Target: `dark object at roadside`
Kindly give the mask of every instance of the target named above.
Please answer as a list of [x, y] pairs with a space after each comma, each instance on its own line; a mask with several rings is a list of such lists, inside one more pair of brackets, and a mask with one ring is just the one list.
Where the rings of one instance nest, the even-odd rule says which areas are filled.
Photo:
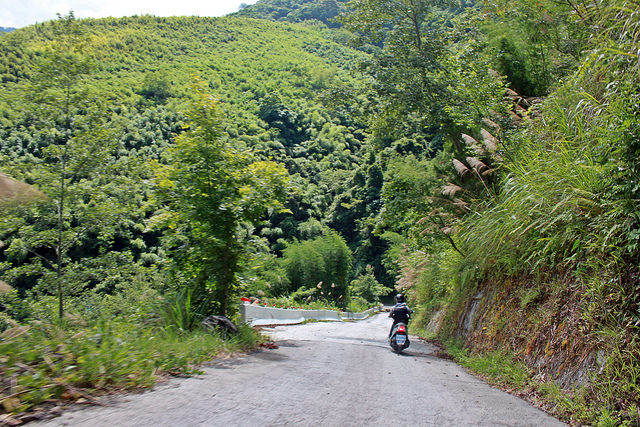
[[201, 323], [204, 328], [212, 332], [222, 332], [228, 334], [234, 335], [238, 333], [238, 329], [236, 325], [230, 320], [224, 316], [211, 315], [205, 318]]

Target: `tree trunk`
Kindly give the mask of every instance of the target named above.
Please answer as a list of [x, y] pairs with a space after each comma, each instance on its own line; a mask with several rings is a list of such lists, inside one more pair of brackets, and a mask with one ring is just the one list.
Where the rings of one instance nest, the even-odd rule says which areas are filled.
[[59, 305], [59, 317], [61, 321], [63, 317], [63, 297], [62, 274], [63, 226], [63, 214], [65, 190], [65, 179], [66, 155], [62, 161], [62, 170], [60, 184], [60, 200], [58, 210], [58, 239], [56, 247], [57, 265], [56, 271], [57, 275], [57, 286]]
[[66, 186], [66, 169], [71, 126], [70, 107], [70, 87], [67, 85], [66, 90], [65, 111], [66, 121], [65, 125], [66, 129], [66, 135], [64, 143], [64, 149], [61, 161], [60, 182], [60, 189], [58, 213], [58, 238], [56, 247], [57, 265], [56, 269], [57, 277], [57, 289], [59, 306], [58, 309], [59, 318], [62, 322], [64, 312], [63, 301], [62, 265], [63, 257], [63, 235], [64, 209]]

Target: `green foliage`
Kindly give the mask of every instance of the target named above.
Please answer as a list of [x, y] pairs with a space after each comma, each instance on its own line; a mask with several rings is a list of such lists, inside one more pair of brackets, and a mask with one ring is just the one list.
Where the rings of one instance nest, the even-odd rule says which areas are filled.
[[[550, 96], [539, 110], [541, 120], [531, 121], [524, 130], [509, 135], [502, 177], [497, 185], [486, 188], [485, 199], [475, 199], [472, 209], [460, 226], [446, 229], [457, 242], [464, 257], [459, 267], [461, 271], [470, 266], [487, 275], [501, 274], [506, 276], [523, 272], [570, 269], [580, 276], [608, 264], [609, 268], [636, 258], [634, 228], [637, 206], [631, 188], [636, 180], [628, 173], [637, 162], [623, 153], [634, 152], [637, 115], [632, 113], [637, 97], [637, 76], [626, 53], [634, 50], [627, 33], [606, 33], [604, 40], [593, 39], [593, 52], [585, 56], [583, 69], [579, 70]], [[613, 6], [598, 17], [603, 27], [611, 24], [614, 15], [621, 19], [625, 12]], [[621, 45], [617, 50], [606, 47], [616, 43]], [[420, 300], [430, 306], [431, 296]], [[523, 304], [527, 304], [533, 296], [524, 296]], [[635, 293], [630, 287], [626, 294], [632, 297]], [[633, 27], [627, 20], [627, 28], [633, 33]], [[618, 216], [624, 208], [626, 215]]]
[[294, 22], [308, 21], [315, 20], [323, 23], [330, 27], [336, 27], [339, 25], [334, 19], [342, 11], [347, 0], [263, 0], [255, 4], [247, 6], [236, 13], [238, 16]]
[[[623, 349], [616, 347], [603, 363], [603, 370], [595, 375], [590, 383], [570, 391], [564, 390], [552, 382], [538, 383], [532, 381], [532, 373], [530, 369], [506, 352], [496, 351], [483, 354], [472, 354], [457, 341], [450, 340], [445, 343], [448, 353], [459, 363], [484, 377], [494, 384], [509, 388], [527, 389], [530, 393], [536, 395], [536, 401], [546, 406], [554, 415], [572, 422], [602, 425], [634, 425], [640, 417], [635, 397], [638, 391], [638, 379], [639, 372], [636, 364], [632, 361], [638, 348], [636, 342], [630, 343]], [[624, 407], [621, 411], [613, 409], [617, 404], [615, 400], [621, 397], [625, 400]]]
[[355, 313], [359, 313], [363, 312], [372, 307], [372, 303], [364, 298], [359, 296], [352, 296], [349, 300], [349, 304], [347, 305], [346, 310], [347, 311]]
[[51, 399], [73, 400], [120, 389], [135, 389], [153, 385], [158, 374], [187, 375], [197, 373], [197, 364], [216, 356], [219, 352], [243, 350], [257, 346], [261, 339], [255, 331], [245, 326], [240, 326], [240, 333], [234, 338], [226, 340], [219, 336], [201, 330], [178, 334], [171, 330], [160, 330], [122, 321], [106, 322], [102, 321], [88, 326], [77, 328], [64, 328], [46, 323], [25, 327], [15, 337], [0, 339], [0, 352], [3, 358], [0, 366], [1, 394], [14, 396], [4, 407], [9, 412], [22, 412]]
[[271, 297], [262, 298], [259, 303], [266, 307], [283, 308], [288, 308], [308, 310], [339, 310], [338, 306], [335, 303], [320, 296], [320, 290], [316, 288], [308, 289], [300, 288], [299, 290], [294, 292], [287, 296]]
[[[624, 153], [635, 150], [638, 119], [634, 105], [638, 98], [638, 82], [635, 64], [628, 61], [623, 49], [614, 50], [607, 46], [620, 40], [604, 38], [585, 59], [584, 67], [548, 99], [541, 111], [543, 120], [534, 122], [511, 143], [509, 160], [505, 165], [508, 173], [494, 203], [488, 203], [480, 216], [470, 217], [462, 234], [466, 246], [464, 252], [484, 269], [490, 262], [514, 271], [536, 269], [563, 264], [584, 266], [588, 258], [590, 263], [605, 259], [626, 260], [636, 258], [633, 214], [638, 208], [633, 193], [621, 189], [619, 183], [625, 180], [624, 189], [637, 180], [627, 173], [638, 163]], [[603, 24], [614, 15], [602, 16]]]
[[[40, 148], [40, 158], [28, 157], [15, 164], [15, 171], [37, 185], [48, 198], [25, 205], [10, 203], [4, 206], [5, 220], [0, 227], [0, 235], [8, 242], [6, 253], [8, 263], [3, 268], [4, 274], [14, 282], [21, 283], [20, 289], [36, 287], [42, 292], [56, 292], [59, 300], [59, 318], [63, 316], [63, 299], [65, 294], [77, 292], [74, 286], [90, 286], [91, 281], [80, 285], [74, 275], [82, 274], [85, 262], [92, 263], [91, 258], [101, 256], [108, 258], [109, 254], [93, 252], [88, 246], [88, 239], [107, 241], [113, 238], [118, 223], [127, 207], [131, 182], [123, 174], [122, 168], [128, 165], [116, 156], [115, 124], [107, 125], [109, 117], [104, 100], [91, 94], [83, 78], [91, 72], [89, 57], [85, 54], [85, 35], [81, 26], [71, 14], [54, 22], [52, 29], [55, 39], [42, 50], [27, 92], [31, 98], [22, 107], [38, 118], [30, 128], [31, 133], [46, 132], [53, 135], [51, 143]], [[90, 256], [73, 256], [73, 254], [90, 252]]]
[[146, 98], [152, 99], [156, 101], [164, 101], [171, 97], [172, 93], [170, 77], [166, 71], [162, 70], [161, 71], [149, 72], [145, 75], [140, 93], [140, 94]]
[[349, 293], [351, 297], [350, 307], [354, 300], [361, 301], [360, 305], [362, 305], [362, 300], [366, 304], [380, 301], [380, 297], [389, 294], [392, 290], [377, 281], [374, 274], [373, 267], [369, 265], [366, 268], [365, 272], [350, 282]]
[[241, 272], [241, 288], [240, 292], [245, 296], [250, 296], [260, 298], [267, 296], [281, 295], [289, 286], [287, 274], [275, 254], [268, 252], [268, 248], [263, 248], [248, 258], [246, 264], [248, 267]]
[[198, 311], [192, 304], [193, 288], [184, 288], [167, 298], [164, 304], [160, 309], [160, 316], [162, 324], [165, 328], [169, 328], [173, 327], [182, 332], [192, 330], [204, 317], [204, 313], [198, 313]]
[[543, 74], [541, 70], [531, 65], [528, 61], [529, 58], [525, 56], [523, 52], [519, 50], [511, 40], [504, 38], [500, 41], [500, 55], [498, 58], [498, 63], [500, 72], [507, 77], [509, 81], [517, 92], [530, 95], [539, 95], [545, 93], [548, 86], [547, 75]]
[[[413, 2], [401, 0], [380, 1], [376, 0], [358, 0], [349, 3], [349, 12], [341, 18], [346, 27], [361, 38], [361, 43], [380, 44], [384, 47], [367, 66], [375, 77], [376, 90], [382, 100], [380, 114], [383, 119], [380, 124], [375, 124], [379, 127], [378, 134], [392, 132], [398, 128], [397, 124], [407, 123], [421, 130], [434, 124], [433, 116], [441, 105], [433, 101], [443, 92], [444, 86], [438, 80], [434, 71], [439, 68], [444, 46], [441, 40], [443, 33], [442, 26], [431, 24], [434, 19], [436, 2], [424, 1]], [[399, 122], [394, 125], [387, 125], [394, 122]]]
[[[31, 316], [32, 312], [31, 308], [29, 306], [28, 302], [21, 298], [20, 297], [17, 290], [12, 290], [8, 292], [4, 292], [0, 294], [0, 303], [1, 311], [6, 314], [9, 318], [19, 322], [21, 322], [27, 319]], [[9, 323], [4, 323], [6, 327]]]
[[415, 239], [419, 237], [419, 233], [425, 228], [417, 223], [432, 206], [432, 202], [425, 196], [433, 193], [443, 184], [435, 169], [435, 162], [427, 160], [420, 161], [413, 155], [394, 157], [388, 161], [385, 173], [385, 178], [381, 194], [384, 205], [380, 218], [389, 231], [404, 234]]
[[527, 0], [516, 3], [505, 1], [485, 2], [486, 11], [491, 18], [484, 24], [484, 29], [490, 36], [491, 49], [495, 59], [494, 63], [498, 71], [506, 77], [511, 87], [524, 96], [539, 96], [546, 95], [560, 79], [574, 71], [578, 64], [581, 53], [586, 44], [587, 33], [578, 20], [574, 19], [580, 12], [576, 13], [577, 2], [531, 1]]
[[356, 34], [359, 45], [373, 44], [382, 47], [362, 68], [374, 78], [373, 88], [380, 99], [376, 119], [372, 126], [379, 146], [387, 146], [391, 140], [411, 139], [425, 151], [433, 153], [438, 149], [437, 144], [428, 134], [436, 128], [449, 138], [462, 129], [472, 126], [484, 112], [498, 104], [497, 90], [501, 82], [489, 74], [489, 60], [483, 49], [483, 35], [478, 32], [476, 22], [480, 20], [479, 14], [469, 7], [462, 12], [451, 9], [452, 4], [446, 1], [366, 0], [355, 0], [349, 3], [350, 10], [341, 17], [345, 27]]
[[[421, 260], [419, 265], [412, 268], [417, 268], [418, 272], [415, 283], [415, 298], [421, 309], [429, 313], [439, 308], [441, 304], [452, 296], [460, 291], [460, 288], [464, 287], [464, 277], [460, 275], [461, 255], [452, 248], [445, 242], [440, 242], [436, 245], [432, 246], [427, 257]], [[411, 264], [408, 259], [405, 268], [410, 268]]]
[[[479, 281], [489, 288], [533, 271], [541, 284], [548, 274], [558, 274], [576, 283], [586, 282], [582, 296], [584, 320], [592, 323], [599, 337], [585, 336], [586, 341], [607, 349], [613, 355], [603, 366], [607, 373], [594, 374], [589, 385], [572, 395], [544, 386], [560, 412], [586, 423], [602, 422], [632, 424], [638, 420], [636, 400], [630, 395], [636, 393], [638, 372], [637, 353], [638, 320], [635, 306], [639, 298], [635, 267], [639, 254], [637, 250], [637, 173], [638, 108], [639, 84], [637, 70], [638, 28], [637, 11], [622, 2], [612, 2], [605, 5], [573, 4], [573, 22], [553, 22], [557, 30], [567, 31], [575, 25], [581, 26], [574, 35], [566, 33], [554, 41], [544, 40], [537, 47], [549, 52], [560, 49], [555, 43], [576, 36], [576, 45], [584, 46], [584, 34], [590, 34], [589, 50], [574, 58], [580, 60], [580, 67], [554, 88], [542, 104], [531, 111], [532, 118], [520, 129], [503, 133], [504, 155], [500, 176], [477, 198], [471, 202], [469, 211], [450, 232], [459, 244], [460, 254], [439, 260], [433, 252], [441, 248], [431, 246], [427, 256], [416, 256], [404, 271], [405, 280], [414, 286], [410, 292], [426, 313], [444, 306], [447, 314], [439, 331], [442, 336], [454, 335], [459, 321], [458, 317]], [[509, 375], [509, 357], [499, 349], [480, 357], [461, 354], [459, 358], [489, 376], [495, 376], [494, 365], [507, 374], [507, 383], [523, 387], [519, 367]], [[541, 92], [551, 87], [534, 76], [541, 71], [531, 54], [514, 48], [513, 53], [531, 62], [517, 71]], [[540, 284], [517, 292], [520, 307], [530, 312], [540, 298]], [[507, 6], [526, 14], [530, 3], [516, 4], [510, 1]], [[556, 7], [561, 13], [567, 5], [538, 2], [539, 7]], [[444, 287], [438, 288], [437, 270], [443, 271]], [[547, 68], [549, 75], [560, 75], [568, 70]], [[565, 20], [560, 12], [553, 19]], [[499, 321], [486, 327], [500, 327]], [[430, 278], [421, 283], [422, 274]]]
[[615, 331], [609, 330], [604, 333], [612, 335], [616, 340], [613, 351], [609, 354], [601, 372], [596, 377], [590, 391], [590, 398], [595, 401], [587, 406], [593, 418], [594, 413], [602, 419], [611, 419], [618, 423], [625, 419], [630, 425], [640, 422], [640, 409], [636, 398], [640, 392], [640, 366], [637, 359], [640, 354], [640, 346], [637, 336], [629, 340]]
[[530, 381], [532, 374], [525, 364], [516, 361], [513, 355], [500, 352], [495, 352], [484, 354], [471, 354], [466, 350], [456, 341], [448, 341], [446, 345], [447, 350], [454, 360], [464, 366], [480, 374], [491, 383], [512, 387], [524, 388]]
[[[72, 250], [67, 253], [67, 267], [82, 264], [82, 254], [91, 257], [114, 250], [130, 252], [143, 266], [162, 265], [168, 253], [163, 244], [172, 245], [171, 239], [161, 239], [162, 228], [148, 228], [148, 222], [159, 205], [150, 199], [148, 159], [159, 160], [175, 135], [182, 133], [184, 116], [177, 112], [187, 95], [182, 88], [192, 72], [197, 71], [220, 96], [226, 112], [220, 124], [239, 149], [252, 148], [256, 161], [273, 159], [285, 165], [302, 191], [291, 196], [286, 206], [295, 214], [273, 213], [252, 232], [267, 237], [274, 250], [281, 250], [280, 237], [303, 238], [315, 232], [305, 225], [320, 220], [336, 195], [343, 191], [355, 165], [363, 138], [363, 122], [337, 113], [317, 101], [320, 91], [335, 85], [350, 88], [358, 85], [344, 70], [352, 67], [361, 54], [326, 38], [330, 34], [311, 28], [244, 19], [160, 18], [144, 16], [132, 18], [73, 21], [85, 35], [78, 39], [82, 53], [67, 59], [81, 58], [87, 66], [73, 104], [80, 131], [96, 129], [84, 139], [86, 152], [93, 152], [102, 136], [96, 131], [109, 128], [114, 142], [106, 158], [96, 156], [97, 162], [121, 174], [109, 184], [122, 199], [103, 201], [112, 208], [102, 213], [118, 213], [117, 220], [100, 230], [84, 229]], [[39, 177], [32, 176], [33, 164], [43, 162], [46, 152], [51, 156], [57, 154], [47, 147], [58, 144], [65, 132], [64, 113], [49, 107], [46, 123], [34, 129], [37, 108], [27, 98], [23, 104], [15, 101], [34, 75], [34, 64], [44, 51], [60, 44], [57, 23], [46, 23], [23, 29], [0, 41], [0, 69], [11, 73], [0, 92], [0, 151], [3, 171], [30, 183], [40, 183]], [[22, 291], [39, 287], [38, 292], [48, 292], [24, 239], [17, 239], [9, 253], [2, 250], [1, 261], [12, 256], [11, 268], [21, 268], [10, 273], [12, 285]], [[261, 120], [260, 106], [269, 105], [270, 99], [277, 99], [277, 107], [289, 113], [284, 121]], [[49, 101], [55, 101], [55, 91], [42, 91]], [[81, 289], [74, 284], [65, 287], [66, 294]], [[94, 101], [94, 106], [82, 104], [81, 95]], [[106, 94], [106, 99], [95, 105], [95, 96]], [[83, 188], [91, 188], [97, 183], [87, 180]], [[360, 106], [349, 108], [363, 117]], [[42, 215], [28, 215], [29, 224]], [[67, 216], [68, 222], [74, 224], [77, 219]], [[95, 274], [88, 288], [96, 283]], [[12, 243], [6, 234], [2, 240]], [[264, 55], [266, 45], [270, 55]]]
[[[6, 73], [0, 95], [0, 150], [3, 172], [38, 186], [51, 198], [57, 181], [40, 172], [66, 153], [59, 151], [71, 121], [74, 135], [67, 145], [83, 171], [70, 170], [65, 190], [73, 190], [65, 200], [63, 237], [71, 242], [63, 260], [63, 295], [69, 299], [71, 311], [93, 318], [119, 314], [114, 305], [129, 289], [126, 281], [156, 281], [155, 291], [171, 294], [186, 283], [203, 288], [215, 287], [214, 275], [222, 275], [221, 268], [187, 249], [170, 252], [198, 234], [206, 241], [209, 230], [182, 224], [171, 232], [157, 226], [165, 211], [159, 200], [150, 198], [148, 159], [161, 161], [174, 136], [185, 133], [184, 116], [177, 111], [189, 96], [182, 88], [194, 70], [220, 95], [226, 110], [217, 125], [239, 155], [243, 172], [236, 172], [226, 192], [232, 196], [240, 179], [285, 173], [268, 159], [280, 161], [293, 173], [298, 187], [305, 189], [287, 201], [293, 216], [276, 207], [269, 212], [261, 201], [270, 191], [285, 191], [281, 182], [253, 181], [254, 185], [239, 185], [243, 215], [232, 229], [237, 241], [252, 243], [231, 248], [238, 258], [226, 265], [235, 265], [240, 275], [225, 283], [211, 299], [230, 301], [233, 295], [224, 296], [224, 289], [256, 283], [256, 291], [286, 286], [287, 277], [265, 251], [262, 255], [267, 264], [254, 272], [244, 266], [248, 259], [266, 248], [254, 234], [266, 236], [275, 249], [282, 248], [279, 238], [312, 238], [318, 235], [320, 220], [335, 196], [344, 190], [361, 145], [363, 122], [330, 111], [315, 100], [320, 91], [336, 85], [353, 89], [355, 80], [345, 72], [361, 54], [327, 39], [327, 30], [243, 19], [157, 18], [146, 16], [132, 18], [76, 21], [73, 16], [23, 29], [0, 41], [0, 70]], [[56, 284], [54, 250], [55, 199], [48, 203], [11, 207], [11, 221], [3, 222], [0, 274], [25, 296], [38, 295], [40, 303], [30, 302], [34, 315], [49, 319], [52, 310], [48, 295]], [[181, 264], [185, 269], [175, 270], [169, 280], [154, 268]], [[62, 109], [65, 92], [56, 89], [55, 82], [69, 89], [69, 111]], [[13, 101], [30, 86], [36, 87], [21, 104]], [[281, 120], [272, 118], [267, 107], [286, 113]], [[191, 298], [200, 299], [204, 293], [194, 291]], [[363, 117], [360, 107], [349, 108]], [[251, 150], [255, 157], [240, 159]], [[260, 222], [256, 229], [247, 222]], [[265, 42], [270, 54], [264, 56]]]
[[[4, 205], [0, 225], [0, 276], [18, 290], [2, 299], [3, 321], [55, 318], [52, 288], [61, 283], [68, 306], [67, 322], [118, 317], [137, 320], [164, 316], [168, 341], [185, 342], [201, 316], [218, 308], [229, 312], [236, 293], [282, 298], [277, 302], [362, 307], [401, 272], [403, 286], [418, 308], [418, 325], [444, 304], [449, 314], [442, 331], [452, 334], [458, 319], [452, 319], [481, 280], [491, 277], [495, 283], [514, 274], [558, 272], [578, 278], [600, 273], [611, 280], [586, 285], [589, 312], [600, 329], [619, 340], [607, 374], [617, 382], [596, 381], [605, 405], [601, 420], [630, 420], [628, 403], [635, 390], [636, 354], [638, 287], [634, 266], [640, 258], [638, 82], [637, 66], [638, 38], [637, 2], [494, 1], [463, 8], [441, 1], [375, 0], [334, 1], [270, 0], [245, 8], [240, 15], [287, 21], [319, 20], [332, 27], [334, 13], [349, 8], [342, 20], [353, 36], [312, 21], [299, 25], [233, 16], [221, 19], [140, 17], [76, 21], [72, 15], [0, 36], [0, 164], [3, 172], [35, 186], [49, 197], [27, 205]], [[505, 83], [524, 95], [551, 95], [532, 109], [520, 130], [504, 117], [537, 100], [502, 103]], [[486, 355], [478, 369], [503, 366], [513, 384], [524, 384], [504, 353]], [[480, 138], [488, 125], [499, 141], [494, 151], [484, 152], [459, 134]], [[541, 296], [534, 286], [517, 293], [521, 309], [531, 310]], [[216, 91], [219, 103], [184, 88], [192, 73], [203, 76], [201, 95]], [[156, 194], [150, 190], [150, 162], [156, 162]], [[282, 199], [287, 173], [296, 190]], [[178, 356], [167, 364], [186, 367], [185, 357]], [[357, 52], [344, 45], [352, 37], [361, 49]], [[179, 112], [187, 102], [193, 106], [186, 117]], [[89, 369], [93, 379], [101, 369], [97, 364]], [[46, 394], [48, 385], [32, 383]]]
[[302, 288], [308, 289], [318, 288], [318, 294], [314, 294], [316, 298], [330, 301], [339, 305], [346, 305], [346, 293], [351, 271], [352, 255], [343, 238], [335, 232], [327, 231], [324, 235], [314, 239], [290, 244], [284, 249], [282, 263], [289, 280], [289, 292]]
[[[216, 103], [198, 81], [194, 87], [194, 102], [187, 113], [189, 129], [176, 138], [176, 145], [167, 151], [167, 165], [157, 164], [155, 168], [156, 183], [159, 195], [163, 198], [169, 210], [165, 214], [168, 227], [176, 233], [174, 238], [179, 245], [174, 252], [182, 279], [204, 300], [198, 300], [196, 304], [208, 306], [204, 311], [208, 313], [219, 308], [224, 315], [232, 310], [232, 300], [237, 290], [240, 258], [245, 250], [239, 235], [240, 227], [245, 223], [256, 223], [268, 209], [282, 210], [281, 202], [287, 191], [287, 172], [281, 165], [267, 161], [252, 161], [249, 152], [238, 150], [222, 133], [220, 114]], [[191, 294], [186, 293], [184, 301], [190, 300]]]

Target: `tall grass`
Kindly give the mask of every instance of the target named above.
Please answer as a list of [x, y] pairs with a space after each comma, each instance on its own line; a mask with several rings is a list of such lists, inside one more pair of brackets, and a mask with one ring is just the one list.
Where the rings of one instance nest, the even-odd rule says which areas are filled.
[[163, 374], [186, 375], [197, 373], [199, 363], [213, 358], [221, 352], [232, 352], [256, 347], [261, 342], [261, 336], [248, 326], [241, 326], [239, 334], [232, 338], [226, 338], [197, 329], [188, 332], [178, 331], [174, 328], [157, 328], [124, 321], [98, 321], [92, 325], [80, 327], [64, 326], [35, 322], [0, 338], [0, 395], [5, 411], [14, 414], [27, 411], [44, 402], [55, 400], [75, 400], [81, 398], [89, 401], [93, 396], [120, 389], [146, 388], [154, 384], [158, 376]]
[[601, 266], [603, 262], [611, 264], [637, 257], [639, 234], [637, 230], [640, 209], [638, 183], [640, 145], [637, 141], [640, 134], [640, 85], [638, 55], [640, 44], [640, 30], [637, 1], [592, 2], [583, 15], [598, 29], [593, 35], [592, 52], [586, 56], [582, 67], [546, 100], [541, 110], [541, 118], [533, 122], [509, 143], [510, 156], [506, 156], [503, 184], [493, 200], [477, 207], [476, 213], [467, 217], [460, 235], [466, 255], [484, 269], [494, 266], [513, 272], [555, 268], [564, 264], [581, 267], [584, 261]]
[[159, 308], [159, 312], [162, 324], [167, 328], [175, 328], [179, 331], [191, 331], [197, 324], [197, 322], [202, 320], [205, 316], [193, 304], [193, 290], [186, 286], [185, 288], [169, 296], [162, 306]]
[[469, 260], [473, 260], [482, 270], [499, 267], [510, 273], [556, 265], [565, 261], [576, 260], [583, 254], [583, 249], [593, 245], [593, 225], [589, 222], [597, 217], [602, 206], [601, 195], [608, 180], [607, 167], [597, 163], [581, 147], [573, 148], [569, 142], [560, 140], [549, 144], [543, 140], [524, 140], [518, 147], [517, 160], [507, 166], [509, 171], [496, 198], [465, 219], [460, 236], [462, 249]]

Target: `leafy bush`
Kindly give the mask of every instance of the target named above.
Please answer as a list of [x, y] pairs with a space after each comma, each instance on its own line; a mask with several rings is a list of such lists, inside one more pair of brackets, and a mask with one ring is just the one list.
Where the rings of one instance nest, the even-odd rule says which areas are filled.
[[311, 240], [290, 244], [283, 252], [283, 258], [282, 262], [290, 282], [290, 290], [319, 288], [319, 293], [317, 297], [326, 299], [338, 304], [345, 304], [348, 281], [351, 272], [352, 254], [342, 237], [335, 232], [327, 231], [324, 235]]
[[27, 300], [19, 296], [17, 290], [13, 290], [4, 293], [0, 293], [0, 312], [4, 312], [9, 317], [19, 322], [24, 321], [32, 315], [32, 310]]
[[169, 296], [159, 308], [159, 312], [162, 325], [166, 328], [176, 328], [179, 332], [191, 331], [206, 315], [192, 304], [196, 301], [192, 300], [193, 290], [185, 287], [181, 290]]
[[275, 255], [270, 253], [266, 250], [253, 255], [250, 259], [247, 264], [252, 267], [243, 272], [242, 281], [243, 286], [241, 291], [246, 295], [261, 298], [267, 296], [279, 296], [287, 294], [289, 289], [289, 279], [285, 270]]
[[355, 300], [363, 301], [366, 303], [380, 302], [380, 297], [388, 294], [392, 291], [390, 288], [386, 287], [378, 282], [375, 277], [372, 266], [368, 265], [367, 264], [365, 273], [362, 274], [351, 282], [349, 288], [349, 293], [351, 297], [350, 305]]
[[143, 83], [140, 94], [146, 98], [153, 99], [157, 101], [163, 101], [172, 96], [171, 83], [168, 73], [164, 70], [160, 71], [152, 72], [147, 72], [143, 79]]
[[362, 312], [370, 308], [371, 308], [372, 304], [364, 298], [359, 296], [354, 296], [349, 299], [349, 303], [346, 310], [351, 312], [356, 313]]

